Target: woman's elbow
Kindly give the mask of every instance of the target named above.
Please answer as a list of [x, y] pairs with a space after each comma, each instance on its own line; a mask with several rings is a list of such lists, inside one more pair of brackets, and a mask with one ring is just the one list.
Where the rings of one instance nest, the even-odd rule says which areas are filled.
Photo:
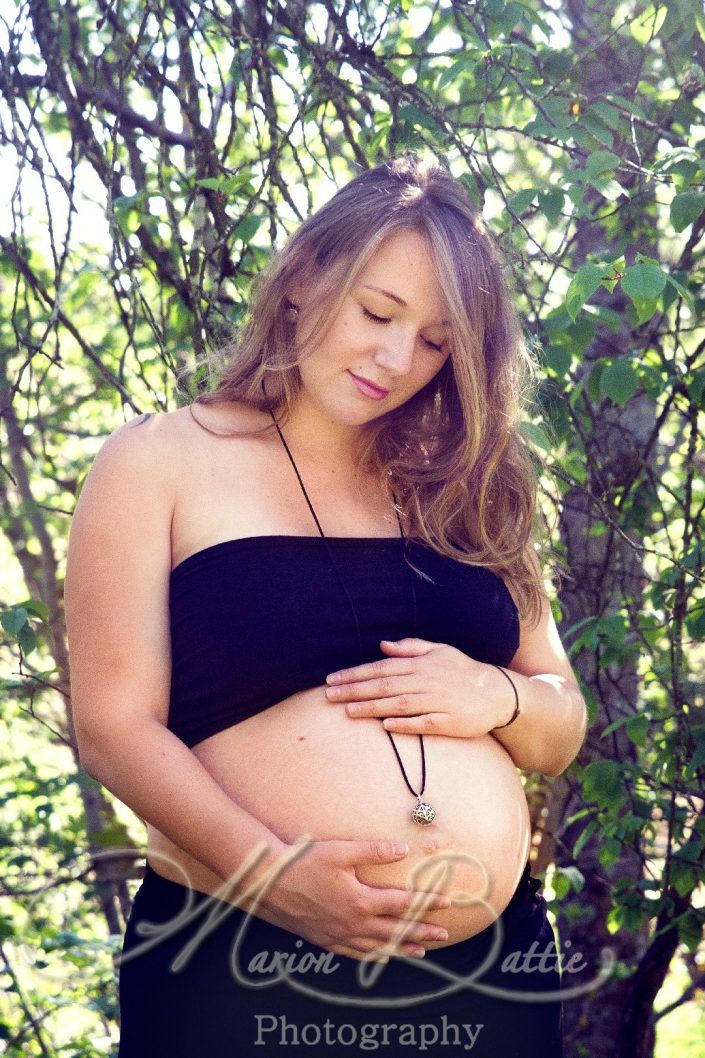
[[76, 747], [80, 764], [83, 772], [93, 779], [100, 781], [98, 772], [100, 771], [99, 758], [94, 745], [85, 735], [79, 735], [77, 731], [76, 736]]
[[555, 778], [564, 773], [576, 759], [584, 743], [586, 731], [586, 723], [582, 723], [579, 738], [574, 743], [568, 752], [552, 761], [548, 761], [548, 766], [542, 770], [548, 777]]

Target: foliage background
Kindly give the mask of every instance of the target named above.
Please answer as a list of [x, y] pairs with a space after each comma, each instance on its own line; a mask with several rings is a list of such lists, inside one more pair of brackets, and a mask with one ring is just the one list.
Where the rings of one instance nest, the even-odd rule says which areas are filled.
[[107, 434], [128, 417], [185, 403], [207, 380], [193, 362], [244, 315], [249, 281], [298, 222], [359, 170], [408, 147], [442, 158], [466, 185], [505, 250], [529, 339], [541, 354], [541, 396], [524, 429], [542, 471], [542, 505], [548, 532], [570, 571], [553, 607], [590, 705], [591, 729], [578, 761], [558, 780], [525, 776], [535, 830], [534, 873], [544, 877], [564, 951], [582, 952], [592, 980], [607, 946], [617, 959], [609, 982], [566, 1003], [566, 1055], [705, 1056], [703, 909], [705, 726], [703, 719], [703, 454], [699, 442], [705, 399], [703, 307], [705, 20], [698, 0], [610, 3], [605, 0], [479, 0], [475, 2], [212, 0], [24, 0], [0, 7], [0, 147], [6, 197], [0, 207], [0, 360], [3, 685], [1, 770], [0, 1047], [7, 1055], [115, 1054], [117, 1012], [113, 962], [137, 881], [144, 834], [140, 820], [81, 771], [72, 728], [61, 593], [69, 520], [89, 463]]

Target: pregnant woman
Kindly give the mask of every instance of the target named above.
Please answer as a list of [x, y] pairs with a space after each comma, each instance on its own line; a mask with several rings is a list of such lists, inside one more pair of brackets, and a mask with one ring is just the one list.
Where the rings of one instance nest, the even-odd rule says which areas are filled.
[[146, 821], [148, 863], [129, 918], [120, 960], [121, 1058], [331, 1054], [416, 1047], [433, 1055], [561, 1056], [559, 974], [553, 933], [529, 866], [530, 820], [517, 768], [557, 775], [572, 762], [585, 734], [585, 705], [553, 622], [534, 548], [536, 480], [518, 429], [529, 363], [496, 248], [461, 184], [443, 169], [407, 156], [362, 173], [301, 225], [258, 280], [247, 325], [236, 338], [216, 388], [177, 412], [140, 417], [111, 434], [91, 467], [72, 524], [66, 585], [74, 718], [83, 767]]

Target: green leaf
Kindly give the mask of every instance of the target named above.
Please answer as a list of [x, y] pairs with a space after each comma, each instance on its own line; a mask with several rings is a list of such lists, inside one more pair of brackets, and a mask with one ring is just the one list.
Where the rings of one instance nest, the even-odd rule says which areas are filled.
[[399, 119], [407, 122], [413, 125], [418, 125], [432, 132], [443, 134], [443, 131], [435, 119], [413, 104], [406, 104], [399, 109], [398, 114]]
[[376, 153], [381, 147], [383, 141], [388, 137], [391, 123], [391, 115], [388, 112], [377, 114], [372, 125], [366, 133], [370, 136], [367, 146], [367, 150], [371, 158], [376, 157]]
[[580, 819], [593, 814], [594, 813], [594, 809], [586, 807], [577, 810], [569, 815], [563, 822], [563, 827], [568, 827]]
[[569, 374], [572, 359], [572, 355], [570, 350], [564, 346], [560, 345], [550, 345], [544, 351], [543, 358], [544, 364], [556, 374], [559, 378], [563, 378]]
[[615, 613], [599, 618], [598, 623], [599, 634], [604, 641], [615, 644], [620, 648], [624, 646], [625, 635], [628, 627], [628, 623], [624, 612]]
[[629, 717], [626, 724], [626, 729], [628, 737], [635, 745], [643, 747], [646, 743], [646, 737], [648, 733], [649, 725], [649, 717], [642, 713], [635, 716]]
[[592, 185], [603, 197], [609, 201], [615, 201], [627, 193], [620, 183], [611, 177], [597, 176], [590, 181]]
[[621, 844], [617, 838], [607, 838], [604, 844], [598, 854], [598, 859], [603, 867], [608, 868], [612, 866], [618, 859], [621, 853]]
[[705, 731], [701, 731], [692, 756], [688, 763], [688, 771], [693, 774], [705, 764]]
[[579, 315], [575, 322], [567, 327], [565, 331], [565, 336], [568, 342], [568, 346], [575, 355], [580, 354], [591, 344], [595, 337], [596, 328], [594, 319], [591, 319], [592, 309], [586, 306], [585, 311]]
[[565, 304], [570, 317], [574, 322], [583, 305], [594, 293], [602, 282], [605, 271], [604, 266], [592, 263], [583, 264], [573, 278], [566, 293]]
[[680, 862], [674, 858], [671, 861], [671, 883], [681, 897], [686, 897], [695, 889], [698, 884], [698, 871], [692, 867]]
[[29, 615], [27, 610], [23, 607], [17, 607], [10, 610], [0, 613], [0, 623], [7, 634], [16, 639], [25, 626]]
[[276, 65], [280, 69], [286, 69], [288, 65], [288, 57], [286, 51], [281, 47], [277, 45], [268, 47], [267, 55]]
[[632, 299], [653, 300], [662, 293], [669, 276], [656, 264], [648, 262], [643, 262], [627, 267], [620, 284], [624, 290]]
[[637, 7], [638, 15], [629, 19], [628, 28], [635, 40], [641, 45], [645, 47], [650, 44], [652, 38], [657, 36], [662, 27], [668, 12], [668, 6], [652, 4], [647, 7]]
[[251, 182], [251, 174], [248, 170], [244, 170], [233, 176], [222, 176], [215, 178], [208, 178], [200, 179], [195, 183], [202, 187], [217, 191], [224, 195], [231, 195], [240, 192], [247, 197], [252, 197], [255, 193], [254, 188]]
[[563, 894], [571, 889], [578, 893], [584, 888], [585, 882], [584, 874], [576, 867], [571, 865], [566, 867], [556, 867], [551, 882], [553, 888], [557, 896], [559, 895], [557, 882], [561, 883], [560, 887], [564, 889], [564, 883], [568, 885]]
[[584, 147], [593, 148], [595, 140], [609, 150], [614, 140], [614, 129], [625, 125], [624, 119], [615, 113], [613, 120], [608, 124], [603, 119], [598, 105], [593, 105], [590, 110], [581, 116], [580, 125], [575, 125], [573, 133], [574, 139]]
[[689, 635], [694, 639], [701, 640], [705, 640], [705, 603], [701, 601], [696, 603], [693, 609], [686, 617], [686, 627]]
[[564, 203], [565, 196], [563, 191], [559, 189], [555, 189], [539, 193], [539, 209], [543, 212], [550, 224], [556, 224], [561, 214]]
[[510, 195], [508, 199], [508, 203], [513, 212], [517, 214], [523, 213], [533, 202], [537, 194], [536, 189], [531, 188], [527, 188], [518, 191]]
[[23, 601], [20, 605], [30, 613], [44, 621], [48, 621], [49, 611], [48, 606], [40, 600], [34, 599], [28, 599]]
[[466, 172], [460, 175], [459, 179], [473, 202], [480, 210], [482, 207], [482, 197], [475, 178], [472, 173]]
[[[0, 942], [5, 941], [15, 936], [17, 931], [15, 925], [10, 917], [4, 914], [0, 916]], [[2, 1038], [2, 1034], [0, 1032], [0, 1038]]]
[[616, 762], [605, 760], [600, 760], [589, 763], [583, 770], [582, 777], [583, 790], [586, 801], [595, 801], [599, 806], [607, 808], [617, 806], [623, 799], [623, 791], [621, 770]]
[[682, 232], [700, 216], [705, 209], [705, 193], [696, 191], [687, 191], [675, 196], [670, 206], [670, 218], [676, 232]]
[[473, 53], [467, 53], [457, 60], [448, 68], [444, 70], [439, 78], [437, 87], [439, 91], [444, 89], [465, 72], [473, 72], [478, 62], [477, 54]]
[[561, 868], [557, 868], [552, 878], [551, 883], [553, 889], [557, 900], [563, 900], [570, 890], [570, 884], [569, 879], [559, 872]]
[[572, 855], [575, 860], [578, 857], [583, 848], [596, 829], [598, 824], [597, 819], [592, 819], [587, 824], [579, 836], [574, 845]]
[[409, 123], [400, 122], [394, 127], [395, 137], [395, 143], [397, 148], [402, 147], [407, 147], [413, 150], [423, 150], [426, 146], [423, 138], [420, 132], [416, 129], [414, 125]]
[[[590, 105], [589, 116], [597, 116], [611, 131], [621, 132], [625, 127], [627, 119], [623, 113], [610, 103], [603, 101], [598, 101]], [[629, 103], [627, 108], [636, 114], [636, 108], [634, 104]]]
[[33, 651], [37, 645], [37, 638], [35, 632], [29, 625], [25, 625], [20, 631], [17, 637], [18, 643], [23, 653], [26, 655]]
[[631, 718], [627, 716], [621, 716], [604, 728], [600, 734], [600, 740], [606, 737], [614, 731], [624, 726], [628, 721]]
[[696, 313], [693, 297], [691, 293], [673, 274], [669, 273], [668, 276], [668, 281], [681, 296], [693, 315]]
[[113, 210], [119, 227], [126, 233], [134, 233], [139, 227], [147, 215], [144, 211], [150, 197], [145, 189], [132, 196], [118, 196], [113, 201]]
[[600, 378], [600, 391], [602, 395], [607, 397], [620, 407], [625, 405], [636, 392], [638, 385], [638, 377], [632, 362], [625, 358], [619, 358], [606, 367]]
[[237, 238], [241, 239], [243, 243], [247, 244], [254, 236], [259, 228], [263, 218], [254, 214], [250, 214], [235, 227], [233, 233]]
[[530, 444], [547, 452], [552, 451], [552, 445], [546, 433], [540, 425], [526, 421], [521, 423], [521, 431], [528, 440]]
[[645, 299], [637, 297], [633, 297], [632, 302], [627, 308], [627, 317], [631, 325], [636, 326], [640, 326], [652, 318], [659, 308], [659, 304], [658, 299]]
[[[623, 323], [623, 316], [606, 305], [591, 305], [586, 307], [586, 312], [595, 317], [603, 324], [615, 333], [619, 331]], [[608, 282], [615, 282], [612, 279]]]
[[608, 90], [603, 93], [604, 98], [622, 106], [630, 113], [643, 120], [647, 120], [647, 116], [643, 109], [634, 98], [628, 98], [613, 91]]
[[100, 848], [121, 849], [131, 848], [133, 844], [126, 826], [120, 821], [112, 821], [100, 831], [89, 831], [89, 837], [92, 843]]
[[603, 359], [595, 362], [589, 372], [587, 380], [587, 385], [588, 395], [591, 401], [598, 403], [602, 397], [600, 383], [601, 377], [607, 365]]
[[590, 154], [586, 162], [586, 170], [590, 178], [594, 178], [609, 172], [614, 172], [620, 162], [620, 158], [612, 152], [599, 150]]
[[701, 407], [705, 409], [705, 367], [694, 372], [692, 380], [688, 385], [692, 400]]
[[695, 954], [698, 950], [702, 941], [705, 918], [702, 908], [690, 908], [678, 922], [678, 931], [680, 940], [692, 954]]

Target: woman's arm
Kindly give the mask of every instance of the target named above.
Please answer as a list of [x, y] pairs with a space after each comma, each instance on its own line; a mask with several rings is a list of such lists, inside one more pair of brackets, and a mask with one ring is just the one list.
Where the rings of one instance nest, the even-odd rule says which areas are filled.
[[71, 679], [72, 711], [80, 758], [84, 768], [141, 817], [222, 879], [228, 879], [249, 854], [264, 850], [257, 867], [246, 878], [248, 886], [292, 848], [229, 797], [185, 744], [166, 728], [171, 674], [168, 592], [171, 557], [170, 529], [178, 470], [178, 425], [168, 416], [153, 416], [130, 422], [112, 434], [95, 459], [80, 496], [70, 532], [65, 593]]
[[[587, 726], [587, 711], [585, 701], [562, 643], [552, 613], [548, 596], [542, 592], [541, 616], [537, 627], [529, 629], [525, 621], [520, 621], [520, 644], [507, 669], [518, 693], [521, 714], [510, 726], [490, 732], [506, 748], [518, 768], [555, 777], [565, 770], [577, 755], [583, 742]], [[505, 723], [513, 714], [515, 703], [513, 691], [505, 676], [492, 666], [488, 666], [487, 681], [493, 685], [489, 693], [495, 701], [504, 701], [506, 706], [497, 720], [498, 724]], [[532, 549], [530, 558], [538, 572], [538, 562]]]
[[[118, 722], [91, 743], [80, 738], [80, 755], [85, 770], [126, 804], [142, 819], [155, 827], [175, 844], [222, 879], [234, 879], [241, 864], [249, 858], [255, 865], [238, 879], [234, 894], [255, 885], [276, 864], [283, 864], [292, 848], [226, 794], [188, 747], [159, 722], [142, 719], [134, 722]], [[116, 700], [115, 713], [121, 711]], [[189, 879], [185, 877], [182, 884], [189, 884]], [[155, 865], [159, 871], [159, 858]]]
[[507, 669], [519, 695], [520, 715], [508, 726], [499, 728], [514, 716], [516, 699], [507, 678], [495, 665], [475, 660], [454, 647], [416, 637], [380, 641], [380, 648], [391, 657], [327, 674], [327, 700], [344, 706], [349, 716], [357, 718], [379, 717], [387, 731], [472, 738], [490, 733], [504, 746], [518, 768], [557, 777], [577, 755], [584, 738], [588, 718], [585, 703], [556, 629], [548, 598], [544, 591], [539, 626], [529, 629], [526, 621], [520, 621], [520, 643]]
[[[579, 687], [572, 676], [555, 674], [559, 666], [554, 661], [551, 666], [552, 671], [529, 676], [521, 675], [514, 667], [508, 670], [517, 689], [520, 705], [520, 716], [508, 727], [490, 732], [506, 748], [517, 767], [555, 777], [564, 771], [578, 754], [585, 736], [587, 721], [586, 705]], [[512, 715], [515, 702], [512, 690], [505, 678], [495, 669], [492, 679], [503, 680], [502, 690], [507, 701], [506, 714], [500, 722], [504, 722]]]
[[[319, 841], [302, 834], [293, 842], [283, 841], [227, 795], [190, 750], [167, 727], [171, 666], [168, 594], [171, 563], [170, 531], [178, 477], [186, 460], [179, 457], [180, 418], [161, 415], [129, 423], [114, 433], [99, 452], [84, 485], [71, 528], [65, 595], [69, 641], [73, 716], [80, 757], [85, 769], [172, 842], [225, 881], [264, 851], [254, 868], [236, 878], [229, 894], [219, 895], [274, 924], [337, 953], [359, 959], [371, 953], [415, 954], [425, 941], [437, 937], [437, 926], [427, 913], [451, 906], [447, 896], [410, 887], [374, 887], [358, 881], [357, 866], [399, 862], [410, 850], [386, 839]], [[244, 894], [261, 883], [262, 899]], [[275, 874], [270, 887], [265, 876]]]

